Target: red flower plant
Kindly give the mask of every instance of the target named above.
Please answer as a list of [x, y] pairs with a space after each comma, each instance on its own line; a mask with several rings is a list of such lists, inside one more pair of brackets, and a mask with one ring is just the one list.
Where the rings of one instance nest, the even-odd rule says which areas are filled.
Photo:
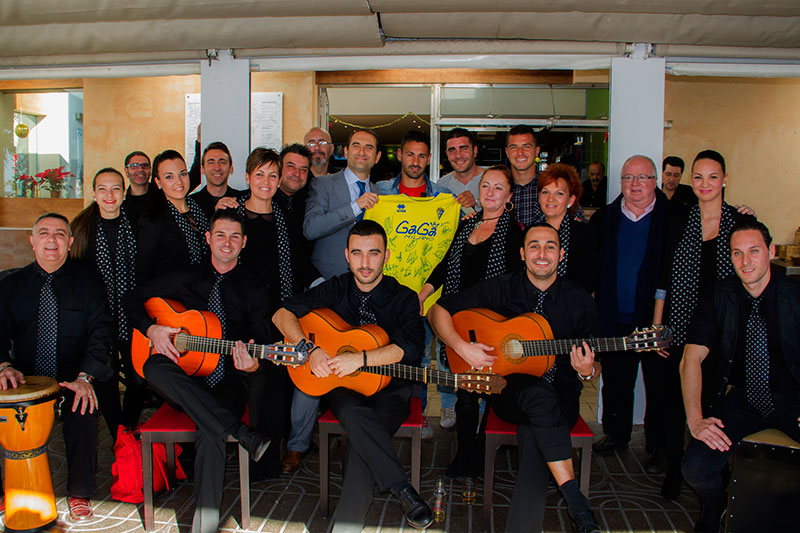
[[69, 172], [63, 172], [64, 166], [58, 168], [45, 170], [44, 172], [38, 173], [35, 176], [40, 179], [38, 183], [46, 189], [52, 191], [60, 191], [64, 185], [64, 178], [71, 176], [73, 175]]

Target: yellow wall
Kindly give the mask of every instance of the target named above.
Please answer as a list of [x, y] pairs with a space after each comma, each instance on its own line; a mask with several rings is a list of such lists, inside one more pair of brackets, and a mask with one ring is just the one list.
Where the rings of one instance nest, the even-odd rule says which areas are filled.
[[[732, 204], [746, 204], [752, 207], [761, 220], [769, 227], [776, 243], [792, 243], [794, 230], [800, 225], [800, 180], [797, 173], [800, 168], [800, 151], [797, 146], [800, 135], [800, 80], [786, 79], [713, 78], [667, 76], [666, 86], [665, 120], [672, 120], [673, 128], [665, 130], [664, 155], [677, 155], [683, 158], [688, 166], [701, 149], [716, 149], [726, 158], [728, 177], [726, 200]], [[690, 184], [688, 167], [682, 181]]]
[[314, 76], [314, 72], [252, 72], [251, 77], [251, 92], [283, 92], [283, 144], [298, 142], [302, 143], [305, 134], [312, 126], [316, 125], [316, 96]]

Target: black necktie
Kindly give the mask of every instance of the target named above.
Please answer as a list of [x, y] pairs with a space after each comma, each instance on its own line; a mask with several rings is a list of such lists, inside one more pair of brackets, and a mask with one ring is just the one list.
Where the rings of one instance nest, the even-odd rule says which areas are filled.
[[[214, 271], [215, 280], [209, 296], [209, 300], [208, 309], [217, 316], [220, 322], [222, 330], [222, 337], [225, 338], [227, 330], [226, 321], [226, 315], [221, 296], [221, 283], [225, 275]], [[225, 358], [222, 354], [214, 371], [205, 379], [208, 386], [213, 388], [221, 381], [225, 373]]]
[[745, 365], [746, 385], [746, 394], [749, 404], [757, 410], [765, 418], [774, 411], [774, 407], [769, 387], [769, 362], [767, 334], [765, 321], [759, 310], [761, 298], [749, 298], [752, 305], [750, 314], [747, 322], [746, 339], [746, 361]]
[[370, 295], [369, 293], [364, 293], [359, 291], [358, 295], [360, 300], [360, 303], [358, 311], [360, 325], [372, 324], [376, 324], [377, 320], [376, 317], [371, 309], [368, 304], [368, 302]]
[[[365, 193], [366, 191], [366, 185], [364, 181], [359, 180], [355, 182], [357, 183], [356, 184], [359, 189], [359, 197]], [[357, 217], [357, 220], [363, 220], [365, 210], [363, 208], [360, 213]]]
[[57, 363], [56, 359], [57, 349], [57, 332], [58, 318], [57, 299], [53, 287], [54, 273], [41, 273], [43, 283], [39, 299], [37, 337], [37, 349], [35, 361], [35, 371], [37, 375], [55, 378], [57, 374]]
[[[546, 296], [546, 292], [536, 289], [536, 303], [534, 307], [533, 312], [547, 318], [546, 314], [545, 314], [543, 305]], [[553, 365], [542, 377], [547, 382], [552, 384], [555, 378], [556, 372], [556, 361]]]

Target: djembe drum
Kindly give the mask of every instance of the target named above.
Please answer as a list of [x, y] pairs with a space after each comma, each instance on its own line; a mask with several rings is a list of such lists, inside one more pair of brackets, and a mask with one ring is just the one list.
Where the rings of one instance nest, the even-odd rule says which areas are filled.
[[60, 388], [55, 379], [38, 376], [27, 376], [24, 383], [14, 389], [0, 390], [0, 444], [5, 450], [5, 519], [6, 531], [38, 531], [55, 525], [57, 514], [52, 480], [46, 447], [54, 422], [55, 414], [55, 404]]

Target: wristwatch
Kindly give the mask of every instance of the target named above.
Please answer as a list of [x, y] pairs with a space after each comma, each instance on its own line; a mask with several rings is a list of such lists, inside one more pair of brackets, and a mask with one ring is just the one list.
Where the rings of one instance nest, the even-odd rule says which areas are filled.
[[78, 375], [77, 379], [82, 380], [88, 383], [88, 384], [92, 384], [92, 383], [94, 379], [92, 376], [83, 372]]

